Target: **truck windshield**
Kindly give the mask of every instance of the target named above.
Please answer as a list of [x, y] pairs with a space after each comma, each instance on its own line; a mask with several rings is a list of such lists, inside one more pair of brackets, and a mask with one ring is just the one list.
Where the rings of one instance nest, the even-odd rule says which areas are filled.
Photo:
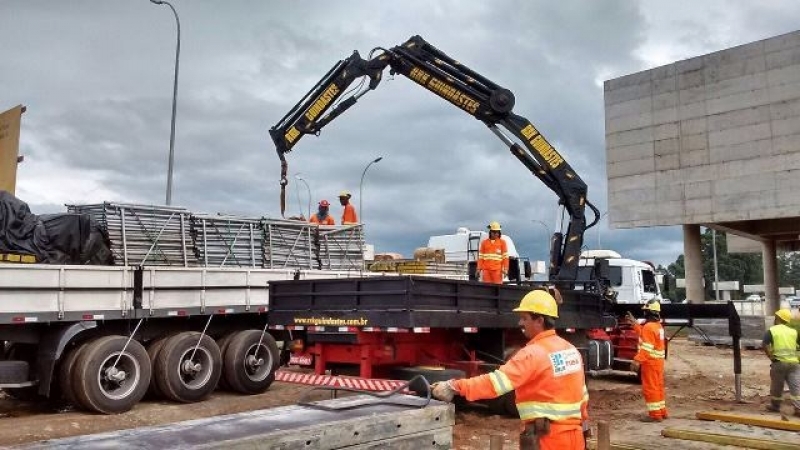
[[[622, 286], [622, 268], [617, 266], [610, 266], [609, 269], [609, 279], [611, 286]], [[593, 273], [594, 266], [582, 266], [578, 268], [578, 276], [576, 281], [583, 282], [594, 280]], [[654, 277], [652, 281], [655, 281]]]

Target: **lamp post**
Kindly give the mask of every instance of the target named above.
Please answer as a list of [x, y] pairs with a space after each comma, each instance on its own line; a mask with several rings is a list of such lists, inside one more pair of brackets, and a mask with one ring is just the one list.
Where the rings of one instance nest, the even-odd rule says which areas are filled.
[[150, 0], [152, 4], [161, 5], [166, 4], [172, 11], [176, 19], [177, 31], [177, 39], [174, 78], [171, 129], [168, 167], [168, 171], [166, 197], [166, 205], [171, 205], [172, 193], [172, 184], [174, 160], [174, 148], [175, 130], [176, 108], [178, 85], [179, 64], [180, 46], [180, 22], [176, 10], [169, 2], [160, 0]]
[[374, 160], [367, 164], [362, 173], [362, 174], [359, 186], [359, 209], [358, 213], [361, 218], [360, 223], [364, 223], [363, 216], [362, 202], [363, 196], [363, 184], [365, 175], [370, 166], [381, 161], [384, 158], [381, 156], [374, 159]]
[[[300, 175], [301, 174], [296, 174], [295, 176], [296, 180], [297, 180], [305, 184], [307, 190], [308, 196], [308, 214], [307, 219], [311, 219], [311, 193], [309, 185]], [[299, 202], [299, 190], [298, 192], [298, 204]], [[301, 213], [302, 215], [302, 210]]]
[[597, 227], [597, 245], [596, 249], [600, 250], [600, 228], [602, 219], [608, 214], [608, 210], [600, 216], [596, 225]]

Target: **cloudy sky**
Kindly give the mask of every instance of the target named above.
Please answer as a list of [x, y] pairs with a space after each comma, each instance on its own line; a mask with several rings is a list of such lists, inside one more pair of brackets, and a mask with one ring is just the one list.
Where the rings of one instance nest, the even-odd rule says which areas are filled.
[[[532, 121], [588, 183], [590, 200], [606, 213], [603, 82], [615, 77], [796, 30], [800, 21], [800, 4], [795, 0], [730, 1], [534, 0], [504, 1], [228, 1], [172, 0], [182, 22], [173, 204], [204, 212], [279, 217], [279, 161], [267, 132], [339, 60], [358, 50], [366, 56], [373, 47], [392, 47], [417, 34], [479, 73], [514, 92], [517, 113]], [[115, 201], [164, 205], [175, 54], [175, 20], [169, 8], [141, 0], [4, 1], [0, 1], [0, 111], [24, 103], [21, 150], [26, 159], [19, 169], [17, 194], [35, 213], [64, 212], [63, 204]], [[409, 255], [432, 235], [453, 233], [460, 225], [477, 230], [498, 219], [524, 255], [545, 260], [547, 236], [557, 226], [557, 196], [532, 176], [482, 124], [403, 77], [387, 76], [379, 87], [316, 137], [305, 137], [288, 156], [291, 180], [288, 215], [306, 211], [310, 199], [304, 185], [293, 178], [298, 173], [310, 186], [312, 206], [323, 197], [333, 202], [340, 189], [351, 189], [377, 251], [395, 251]], [[587, 248], [613, 248], [630, 257], [669, 264], [683, 251], [679, 227], [611, 230], [607, 217], [584, 237]], [[366, 164], [380, 155], [385, 159], [369, 168], [359, 200], [359, 181]], [[335, 218], [341, 214], [338, 204], [332, 208]]]

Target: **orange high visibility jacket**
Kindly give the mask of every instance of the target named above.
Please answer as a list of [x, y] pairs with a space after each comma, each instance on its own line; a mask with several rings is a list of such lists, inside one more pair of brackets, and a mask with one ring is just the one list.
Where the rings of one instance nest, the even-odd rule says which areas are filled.
[[588, 418], [588, 391], [585, 383], [582, 359], [578, 350], [571, 344], [556, 334], [554, 330], [548, 330], [540, 333], [506, 363], [493, 372], [473, 378], [454, 380], [454, 388], [469, 401], [494, 398], [511, 391], [516, 391], [516, 405], [523, 421], [530, 421], [537, 418], [547, 418], [557, 424], [578, 426]]
[[344, 209], [342, 217], [342, 225], [347, 225], [358, 224], [358, 220], [354, 206], [349, 203], [343, 207]]
[[329, 213], [324, 219], [320, 221], [320, 220], [317, 213], [316, 213], [311, 216], [311, 217], [309, 221], [310, 223], [314, 223], [322, 225], [335, 225], [335, 222], [333, 218], [332, 218]]
[[660, 322], [656, 321], [649, 321], [643, 325], [635, 324], [634, 328], [639, 334], [639, 343], [638, 352], [633, 359], [641, 363], [652, 361], [664, 360], [666, 355], [665, 350], [665, 332]]
[[481, 242], [479, 251], [478, 262], [478, 270], [500, 270], [507, 271], [509, 264], [507, 244], [501, 237], [495, 240], [487, 239]]

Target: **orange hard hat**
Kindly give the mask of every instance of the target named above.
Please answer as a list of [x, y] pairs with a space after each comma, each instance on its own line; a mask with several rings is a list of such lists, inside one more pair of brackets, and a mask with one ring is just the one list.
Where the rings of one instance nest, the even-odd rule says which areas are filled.
[[319, 206], [322, 207], [329, 207], [330, 205], [330, 203], [326, 200], [322, 200], [319, 202]]

